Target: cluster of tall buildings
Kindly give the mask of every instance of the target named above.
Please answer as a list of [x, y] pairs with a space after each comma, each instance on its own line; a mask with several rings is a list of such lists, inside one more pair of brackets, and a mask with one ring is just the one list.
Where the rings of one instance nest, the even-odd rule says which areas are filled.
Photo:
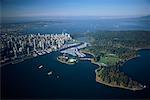
[[2, 45], [0, 47], [1, 56], [0, 60], [3, 61], [17, 58], [30, 55], [36, 56], [37, 55], [41, 55], [47, 53], [49, 53], [51, 51], [60, 49], [65, 43], [67, 41], [71, 40], [72, 38], [69, 33], [55, 34], [41, 34], [37, 33], [39, 34], [20, 35], [16, 36], [12, 35], [7, 36], [5, 35], [1, 36], [0, 41]]

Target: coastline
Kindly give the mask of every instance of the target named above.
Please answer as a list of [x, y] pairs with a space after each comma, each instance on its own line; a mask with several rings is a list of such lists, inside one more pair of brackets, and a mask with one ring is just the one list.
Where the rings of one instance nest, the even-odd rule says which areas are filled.
[[31, 59], [36, 57], [33, 56], [27, 56], [21, 59], [18, 59], [11, 61], [8, 62], [3, 64], [0, 64], [0, 67], [4, 67], [4, 66], [12, 64], [13, 66], [13, 64], [17, 64], [25, 61], [26, 60]]
[[[114, 87], [121, 88], [131, 90], [133, 91], [140, 90], [144, 89], [143, 85], [140, 84], [141, 87], [137, 88], [131, 88], [117, 85], [110, 84], [105, 82], [100, 79], [100, 77], [98, 77], [97, 72], [96, 74], [97, 69], [95, 70], [96, 76], [96, 80], [95, 78], [96, 82], [112, 87]], [[8, 64], [13, 64], [13, 63], [14, 62], [15, 65], [16, 64], [22, 62], [28, 59], [35, 58], [32, 56], [27, 56], [23, 59], [21, 59], [17, 61], [16, 59], [16, 63], [15, 61], [9, 62]], [[140, 55], [135, 55], [135, 56], [127, 58], [128, 59], [122, 61], [124, 62], [120, 65], [122, 65], [126, 62], [139, 56]], [[76, 63], [71, 63], [60, 60], [57, 56], [57, 60], [62, 63], [70, 65], [72, 65]], [[101, 67], [100, 63], [95, 62], [92, 57], [91, 59], [90, 57], [90, 60], [88, 61], [92, 61], [90, 62], [96, 65], [98, 65], [98, 67]], [[82, 53], [86, 53], [92, 55], [94, 57], [95, 55], [89, 51], [80, 50]], [[136, 51], [141, 50], [143, 49], [139, 49]]]
[[134, 91], [140, 90], [144, 89], [143, 88], [141, 84], [141, 88], [130, 88], [122, 86], [110, 84], [103, 81], [97, 76], [97, 73], [96, 75], [96, 82], [106, 85], [112, 87], [119, 88], [126, 89]]
[[[131, 88], [117, 85], [110, 84], [105, 82], [100, 79], [100, 77], [98, 77], [97, 73], [97, 69], [99, 68], [95, 69], [96, 79], [95, 78], [96, 82], [112, 87], [117, 88], [119, 88], [131, 90], [133, 91], [142, 90], [144, 89], [143, 85], [140, 84], [141, 87], [139, 88]], [[123, 61], [122, 65], [126, 62], [139, 56], [140, 55], [137, 55], [129, 58], [124, 61]], [[100, 67], [102, 66], [100, 64], [96, 62], [91, 58], [90, 62], [91, 60], [91, 64], [92, 63], [99, 66]], [[88, 51], [80, 51], [83, 53], [92, 54], [90, 55], [96, 56], [94, 54]], [[140, 50], [141, 50], [141, 49], [140, 48]], [[138, 51], [138, 50], [137, 49], [137, 51]], [[119, 65], [119, 67], [120, 67], [120, 66]]]

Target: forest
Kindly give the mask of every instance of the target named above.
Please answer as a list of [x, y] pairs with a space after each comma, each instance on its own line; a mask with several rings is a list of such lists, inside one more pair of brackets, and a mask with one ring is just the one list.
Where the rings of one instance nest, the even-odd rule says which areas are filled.
[[87, 40], [89, 41], [90, 45], [89, 47], [84, 49], [86, 51], [94, 54], [95, 55], [93, 59], [94, 61], [95, 62], [100, 64], [98, 65], [102, 65], [97, 69], [96, 76], [98, 77], [99, 81], [101, 81], [107, 84], [109, 84], [115, 86], [127, 88], [131, 89], [135, 89], [137, 90], [142, 88], [142, 85], [128, 76], [123, 72], [120, 71], [119, 68], [122, 64], [128, 60], [137, 56], [137, 51], [140, 49], [149, 49], [150, 47], [150, 40], [149, 42], [150, 36], [150, 32], [148, 31], [97, 31], [99, 32], [92, 33], [88, 33], [87, 36]]

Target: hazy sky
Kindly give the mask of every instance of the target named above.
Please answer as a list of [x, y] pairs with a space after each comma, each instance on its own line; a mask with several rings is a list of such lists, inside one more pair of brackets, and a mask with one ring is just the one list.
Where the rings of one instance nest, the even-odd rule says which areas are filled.
[[1, 13], [3, 17], [23, 17], [42, 16], [116, 16], [127, 17], [149, 15], [150, 13], [150, 0], [2, 0], [0, 1], [2, 6], [1, 11], [3, 12]]

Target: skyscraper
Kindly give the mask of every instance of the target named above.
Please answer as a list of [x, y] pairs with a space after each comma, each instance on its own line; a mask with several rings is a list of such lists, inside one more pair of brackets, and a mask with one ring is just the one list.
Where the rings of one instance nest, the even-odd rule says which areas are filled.
[[30, 54], [29, 47], [27, 47], [27, 55], [29, 55]]
[[35, 52], [36, 50], [36, 42], [34, 38], [33, 40], [33, 46]]

